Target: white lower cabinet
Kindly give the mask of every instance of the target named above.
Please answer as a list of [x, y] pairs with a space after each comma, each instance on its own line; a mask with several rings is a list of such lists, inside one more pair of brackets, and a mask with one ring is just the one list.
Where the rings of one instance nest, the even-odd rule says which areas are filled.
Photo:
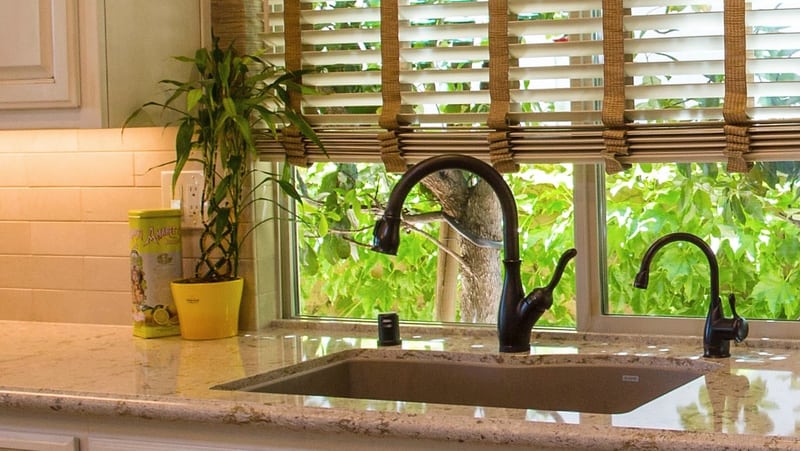
[[62, 434], [8, 430], [0, 429], [0, 449], [4, 449], [24, 451], [76, 451], [80, 449], [78, 437], [67, 434]]
[[232, 449], [230, 445], [219, 446], [182, 443], [177, 440], [167, 441], [158, 441], [139, 439], [131, 439], [100, 437], [93, 437], [89, 436], [87, 449], [90, 451], [188, 451], [220, 451], [224, 450], [228, 451]]

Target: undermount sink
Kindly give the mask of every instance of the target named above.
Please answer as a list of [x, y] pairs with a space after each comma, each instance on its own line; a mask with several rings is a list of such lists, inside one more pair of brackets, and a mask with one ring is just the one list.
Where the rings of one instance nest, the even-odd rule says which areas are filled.
[[608, 355], [512, 355], [480, 354], [380, 348], [349, 350], [213, 387], [217, 389], [269, 393], [480, 406], [613, 414], [628, 412], [718, 368], [719, 364], [703, 360], [679, 359], [663, 357]]

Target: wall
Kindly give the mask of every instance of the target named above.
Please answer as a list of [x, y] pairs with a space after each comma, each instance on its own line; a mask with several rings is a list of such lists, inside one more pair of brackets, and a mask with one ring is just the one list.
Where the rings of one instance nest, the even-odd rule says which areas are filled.
[[[147, 170], [173, 158], [174, 136], [173, 130], [158, 128], [128, 128], [123, 135], [119, 129], [74, 130], [0, 131], [0, 319], [107, 324], [130, 324], [129, 239], [127, 217], [128, 209], [161, 208], [160, 170]], [[190, 265], [194, 240], [184, 236], [184, 267]]]

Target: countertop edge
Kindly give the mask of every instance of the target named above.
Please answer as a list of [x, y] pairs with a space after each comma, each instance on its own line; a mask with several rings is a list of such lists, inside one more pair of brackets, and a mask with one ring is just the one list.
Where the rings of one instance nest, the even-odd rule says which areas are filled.
[[85, 417], [90, 416], [136, 417], [140, 419], [228, 425], [249, 425], [259, 427], [274, 427], [296, 432], [309, 431], [340, 434], [346, 433], [370, 437], [390, 437], [402, 439], [422, 439], [473, 443], [491, 445], [526, 445], [535, 444], [540, 447], [574, 449], [627, 449], [692, 450], [756, 449], [797, 449], [800, 438], [772, 436], [736, 435], [734, 442], [728, 433], [695, 432], [579, 424], [526, 422], [522, 420], [439, 416], [434, 426], [421, 415], [385, 412], [259, 404], [252, 402], [217, 400], [199, 400], [168, 396], [118, 396], [102, 394], [34, 391], [4, 387], [0, 387], [0, 408], [52, 413]]

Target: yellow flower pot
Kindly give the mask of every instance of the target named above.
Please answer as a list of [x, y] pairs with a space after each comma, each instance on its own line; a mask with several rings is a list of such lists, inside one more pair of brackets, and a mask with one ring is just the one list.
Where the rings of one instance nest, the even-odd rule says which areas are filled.
[[180, 330], [182, 338], [193, 340], [214, 339], [230, 337], [238, 334], [238, 320], [243, 288], [243, 279], [239, 278], [229, 281], [202, 283], [179, 281], [171, 282], [171, 290], [177, 309], [180, 322]]

